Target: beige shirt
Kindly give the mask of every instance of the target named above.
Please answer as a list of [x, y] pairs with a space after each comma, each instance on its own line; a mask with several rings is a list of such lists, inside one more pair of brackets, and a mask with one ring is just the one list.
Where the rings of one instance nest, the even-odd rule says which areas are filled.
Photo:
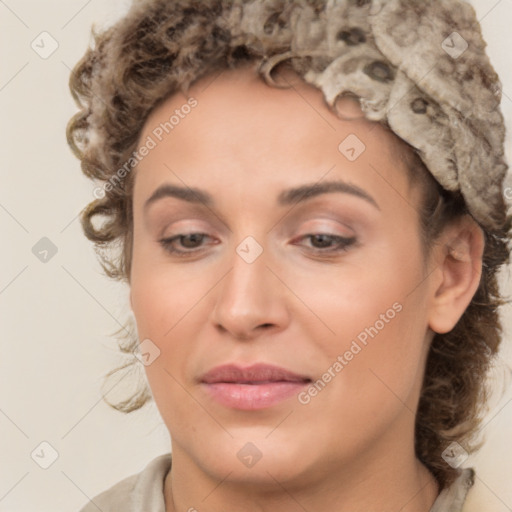
[[[171, 454], [167, 453], [152, 460], [140, 473], [129, 476], [98, 495], [82, 508], [80, 512], [121, 512], [165, 512], [164, 489], [165, 478], [171, 467]], [[462, 512], [466, 496], [474, 481], [474, 470], [471, 468], [459, 469], [459, 475], [456, 481], [449, 487], [442, 491], [429, 512]], [[191, 510], [195, 509], [192, 503]]]

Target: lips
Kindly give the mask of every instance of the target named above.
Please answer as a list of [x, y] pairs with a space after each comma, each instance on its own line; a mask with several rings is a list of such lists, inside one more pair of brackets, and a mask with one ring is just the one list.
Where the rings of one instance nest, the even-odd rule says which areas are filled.
[[311, 382], [309, 377], [297, 374], [276, 366], [264, 364], [256, 364], [249, 367], [243, 368], [233, 365], [225, 365], [217, 367], [209, 371], [202, 377], [201, 381], [208, 384], [219, 383], [258, 384], [276, 382]]
[[227, 408], [243, 410], [254, 410], [263, 409], [277, 405], [298, 393], [311, 382], [310, 378], [304, 375], [297, 374], [280, 367], [264, 364], [256, 364], [245, 368], [235, 365], [225, 365], [214, 368], [201, 377], [201, 384], [208, 395], [218, 403]]

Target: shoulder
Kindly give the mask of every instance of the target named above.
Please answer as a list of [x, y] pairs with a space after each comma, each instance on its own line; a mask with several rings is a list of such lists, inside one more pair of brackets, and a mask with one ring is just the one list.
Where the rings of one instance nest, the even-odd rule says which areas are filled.
[[122, 509], [127, 509], [129, 499], [138, 475], [136, 474], [128, 477], [122, 480], [93, 498], [79, 511], [82, 512], [96, 512], [99, 510], [106, 512], [113, 511], [118, 507]]
[[448, 487], [442, 490], [430, 511], [431, 512], [466, 512], [466, 498], [475, 481], [475, 472], [473, 468], [462, 468], [458, 470], [458, 475], [454, 482]]
[[82, 508], [80, 512], [114, 512], [121, 510], [125, 512], [143, 512], [150, 510], [157, 512], [165, 512], [164, 491], [164, 480], [171, 466], [171, 454], [167, 453], [152, 459], [141, 472], [128, 476], [93, 498]]
[[430, 511], [431, 512], [480, 512], [484, 510], [487, 512], [501, 511], [503, 503], [497, 497], [482, 481], [477, 475], [473, 468], [461, 468], [458, 472], [458, 476], [450, 487], [443, 489]]
[[506, 489], [508, 484], [509, 475], [503, 474], [503, 479], [500, 481], [494, 481], [492, 487], [487, 484], [487, 475], [484, 480], [476, 474], [474, 485], [469, 492], [462, 512], [500, 512], [507, 509], [504, 506], [504, 502], [497, 491], [496, 487], [502, 489]]

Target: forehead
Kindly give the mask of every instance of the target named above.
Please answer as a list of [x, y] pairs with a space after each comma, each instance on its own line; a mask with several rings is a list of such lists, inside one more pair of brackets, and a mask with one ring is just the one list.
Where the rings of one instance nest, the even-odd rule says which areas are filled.
[[340, 119], [327, 105], [320, 90], [308, 84], [292, 71], [284, 70], [277, 77], [278, 83], [289, 84], [289, 88], [278, 88], [266, 84], [252, 65], [240, 69], [228, 70], [201, 78], [190, 87], [187, 95], [180, 93], [173, 94], [157, 106], [147, 119], [140, 137], [140, 145], [151, 137], [156, 145], [136, 168], [136, 181], [147, 191], [165, 178], [177, 181], [168, 169], [187, 170], [187, 178], [196, 183], [222, 181], [228, 172], [232, 182], [237, 176], [249, 183], [254, 183], [258, 178], [269, 185], [293, 177], [298, 183], [318, 179], [331, 168], [338, 174], [344, 170], [351, 181], [360, 181], [373, 174], [373, 180], [387, 180], [400, 188], [404, 186], [405, 175], [400, 158], [396, 136], [376, 123], [366, 120], [358, 105], [349, 99], [337, 103], [337, 111], [351, 119]]
[[[287, 128], [287, 133], [307, 133], [312, 139], [317, 131], [334, 133], [339, 132], [341, 120], [328, 106], [323, 97], [321, 90], [307, 83], [292, 70], [283, 67], [275, 76], [277, 83], [285, 88], [272, 86], [265, 83], [254, 64], [235, 69], [228, 69], [202, 77], [191, 85], [188, 90], [188, 96], [180, 92], [171, 95], [157, 106], [147, 119], [142, 135], [149, 133], [152, 128], [167, 121], [173, 113], [178, 113], [191, 97], [197, 100], [199, 108], [194, 107], [192, 114], [201, 111], [200, 116], [191, 114], [183, 125], [193, 125], [196, 130], [202, 127], [209, 128], [208, 120], [215, 117], [217, 127], [226, 127], [226, 123], [235, 124], [239, 127], [256, 128], [258, 123], [265, 124], [270, 128], [278, 124]], [[335, 110], [346, 117], [346, 128], [352, 127], [371, 142], [380, 142], [384, 146], [395, 144], [398, 138], [379, 124], [366, 120], [357, 102], [350, 95], [338, 100]], [[173, 137], [179, 136], [179, 131], [189, 131], [185, 128], [173, 130]], [[319, 130], [310, 131], [313, 126]], [[202, 134], [205, 130], [197, 133]]]

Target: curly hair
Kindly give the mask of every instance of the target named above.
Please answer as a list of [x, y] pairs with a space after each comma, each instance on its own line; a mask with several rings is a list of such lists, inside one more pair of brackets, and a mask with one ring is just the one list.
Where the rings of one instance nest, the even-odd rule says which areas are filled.
[[[133, 160], [141, 131], [150, 112], [171, 95], [179, 91], [186, 93], [191, 84], [203, 76], [241, 67], [250, 62], [260, 62], [258, 72], [269, 86], [282, 87], [271, 76], [273, 66], [268, 66], [268, 55], [286, 54], [290, 50], [278, 36], [279, 28], [288, 25], [295, 1], [269, 2], [268, 19], [253, 21], [264, 23], [265, 45], [257, 40], [242, 43], [218, 22], [223, 14], [223, 2], [219, 0], [138, 0], [125, 17], [99, 34], [93, 30], [93, 42], [70, 76], [70, 90], [80, 109], [67, 125], [68, 144], [80, 160], [83, 174], [103, 184], [98, 196], [80, 213], [84, 234], [92, 241], [106, 275], [116, 280], [130, 281], [133, 221], [132, 216], [133, 175], [125, 163]], [[498, 307], [505, 303], [498, 286], [497, 271], [509, 261], [511, 216], [500, 210], [496, 215], [506, 219], [498, 229], [482, 228], [485, 236], [482, 276], [478, 288], [467, 309], [451, 332], [434, 335], [428, 356], [415, 424], [415, 454], [430, 470], [442, 488], [452, 483], [457, 471], [444, 461], [441, 454], [451, 442], [456, 441], [470, 453], [478, 447], [472, 442], [479, 428], [489, 391], [485, 385], [485, 377], [501, 341], [502, 331]], [[421, 222], [420, 233], [427, 252], [447, 225], [468, 212], [460, 193], [445, 191], [432, 176], [412, 147], [398, 137], [410, 179], [421, 184], [424, 199], [418, 209]], [[121, 350], [132, 357], [126, 364], [108, 374], [107, 378], [126, 368], [133, 368], [138, 362], [132, 355], [138, 344], [133, 329], [124, 328], [118, 332]], [[152, 397], [145, 381], [130, 398], [110, 405], [120, 411], [130, 412], [143, 406]], [[298, 73], [302, 75], [311, 63], [307, 56], [287, 56]], [[325, 6], [325, 0], [308, 0], [307, 4], [319, 13]], [[99, 216], [105, 219], [99, 226], [92, 221]]]

